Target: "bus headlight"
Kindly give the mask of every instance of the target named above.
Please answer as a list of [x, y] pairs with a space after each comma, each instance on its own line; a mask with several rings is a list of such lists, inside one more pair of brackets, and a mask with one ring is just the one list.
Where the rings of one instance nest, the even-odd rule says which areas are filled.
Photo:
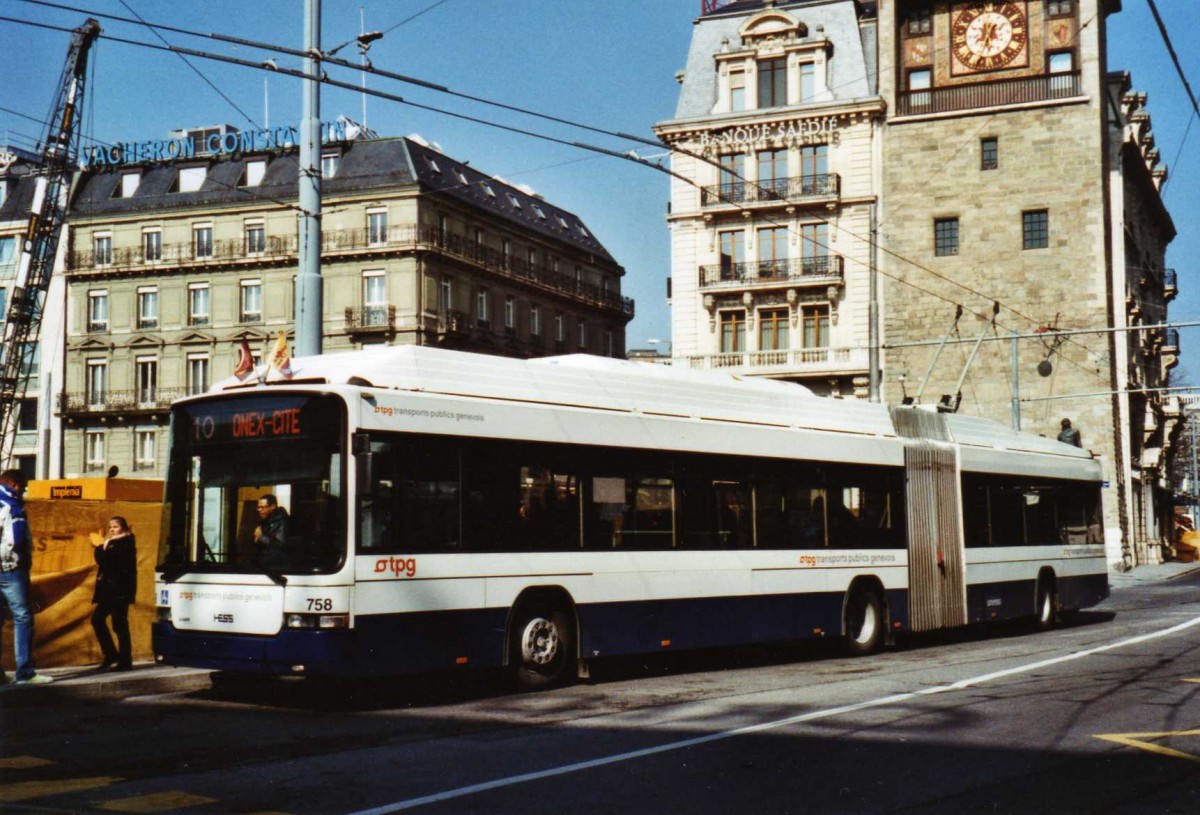
[[290, 613], [285, 616], [285, 626], [290, 629], [336, 629], [349, 627], [349, 615], [341, 615]]

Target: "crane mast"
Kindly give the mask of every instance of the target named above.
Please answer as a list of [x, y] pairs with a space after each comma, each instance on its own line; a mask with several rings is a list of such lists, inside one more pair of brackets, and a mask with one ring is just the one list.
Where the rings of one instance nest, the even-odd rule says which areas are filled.
[[22, 237], [14, 289], [11, 293], [4, 330], [0, 371], [0, 460], [6, 468], [10, 466], [22, 404], [30, 378], [34, 373], [42, 315], [67, 206], [70, 183], [77, 162], [81, 113], [89, 52], [101, 29], [96, 19], [88, 18], [83, 25], [74, 30], [43, 143], [40, 147], [41, 166], [34, 174], [34, 191], [28, 224]]

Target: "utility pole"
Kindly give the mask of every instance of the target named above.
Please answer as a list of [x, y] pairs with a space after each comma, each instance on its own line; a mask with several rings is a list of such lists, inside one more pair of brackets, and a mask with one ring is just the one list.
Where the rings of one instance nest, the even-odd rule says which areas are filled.
[[319, 80], [321, 69], [320, 34], [321, 8], [320, 0], [305, 0], [305, 72], [312, 78], [303, 80], [302, 120], [300, 129], [299, 184], [299, 266], [296, 281], [296, 326], [295, 351], [297, 356], [316, 356], [322, 352], [323, 297], [321, 271], [321, 140]]
[[869, 402], [877, 403], [881, 401], [880, 362], [880, 337], [878, 291], [878, 269], [877, 265], [878, 243], [877, 203], [871, 203], [870, 207], [869, 310]]

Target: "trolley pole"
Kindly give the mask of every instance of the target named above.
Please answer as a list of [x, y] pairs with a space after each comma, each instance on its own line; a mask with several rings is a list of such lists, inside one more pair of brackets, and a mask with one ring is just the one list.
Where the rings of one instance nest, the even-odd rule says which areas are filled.
[[296, 317], [295, 348], [297, 356], [314, 356], [322, 353], [323, 301], [321, 270], [321, 232], [320, 147], [321, 143], [319, 77], [321, 68], [320, 38], [321, 0], [305, 0], [305, 72], [312, 78], [303, 80], [302, 120], [300, 130], [299, 183], [299, 264], [296, 282]]
[[1012, 392], [1011, 421], [1013, 429], [1019, 431], [1021, 427], [1021, 416], [1019, 382], [1019, 337], [1014, 329], [1011, 340], [1011, 363], [1012, 377], [1011, 388]]

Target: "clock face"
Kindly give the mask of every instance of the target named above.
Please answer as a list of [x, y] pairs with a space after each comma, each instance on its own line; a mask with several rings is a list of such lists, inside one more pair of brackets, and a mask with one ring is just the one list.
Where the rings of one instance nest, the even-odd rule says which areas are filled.
[[972, 73], [1021, 66], [1027, 63], [1028, 29], [1024, 3], [1012, 2], [974, 2], [955, 6], [951, 22], [951, 41], [955, 73]]

